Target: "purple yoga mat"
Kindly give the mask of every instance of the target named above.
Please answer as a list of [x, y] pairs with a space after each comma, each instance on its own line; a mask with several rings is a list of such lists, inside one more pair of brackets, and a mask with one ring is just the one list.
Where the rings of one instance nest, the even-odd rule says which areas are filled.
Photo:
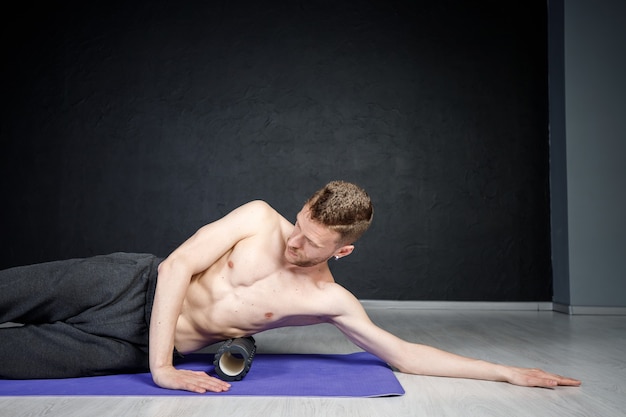
[[[204, 395], [275, 396], [341, 397], [371, 397], [404, 395], [404, 390], [390, 368], [379, 359], [368, 353], [361, 352], [345, 355], [281, 354], [256, 354], [249, 372], [243, 380], [232, 382], [230, 391], [218, 394], [208, 393]], [[34, 380], [0, 380], [0, 396], [125, 396], [200, 395], [193, 393], [159, 388], [153, 382], [149, 373], [64, 379]], [[183, 369], [204, 370], [214, 377], [213, 354], [194, 354], [184, 357], [176, 366]]]

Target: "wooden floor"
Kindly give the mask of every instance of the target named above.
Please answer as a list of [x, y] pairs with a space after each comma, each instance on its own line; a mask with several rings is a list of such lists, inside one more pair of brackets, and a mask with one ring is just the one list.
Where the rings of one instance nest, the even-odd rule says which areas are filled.
[[[187, 416], [286, 416], [347, 416], [499, 416], [551, 416], [599, 416], [626, 416], [626, 316], [573, 316], [547, 311], [417, 310], [413, 309], [368, 307], [368, 311], [375, 322], [405, 339], [433, 345], [457, 353], [503, 363], [542, 368], [583, 380], [583, 387], [550, 389], [524, 388], [502, 383], [396, 374], [407, 393], [400, 397], [365, 399], [333, 398], [223, 397], [0, 397], [0, 416], [14, 417], [29, 416]], [[314, 327], [281, 329], [258, 335], [257, 344], [261, 353], [348, 353], [358, 350], [331, 326], [319, 325]]]

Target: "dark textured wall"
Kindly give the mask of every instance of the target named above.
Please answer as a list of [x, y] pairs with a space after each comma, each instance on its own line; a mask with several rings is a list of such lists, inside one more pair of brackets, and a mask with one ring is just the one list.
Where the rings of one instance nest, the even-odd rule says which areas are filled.
[[289, 218], [293, 218], [308, 194], [331, 179], [356, 181], [370, 192], [376, 207], [376, 221], [353, 255], [332, 265], [339, 281], [361, 298], [441, 300], [550, 300], [551, 292], [549, 220], [545, 2], [379, 1], [244, 2], [86, 2], [29, 8], [27, 4], [3, 18], [2, 111], [0, 124], [3, 202], [1, 267], [122, 250], [167, 254], [199, 227], [251, 199], [265, 199]]

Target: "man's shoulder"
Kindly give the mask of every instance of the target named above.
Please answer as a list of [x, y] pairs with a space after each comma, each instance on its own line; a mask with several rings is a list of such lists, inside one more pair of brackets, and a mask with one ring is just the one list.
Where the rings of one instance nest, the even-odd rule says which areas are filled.
[[325, 282], [321, 283], [318, 283], [318, 291], [316, 293], [318, 305], [323, 306], [330, 312], [337, 314], [344, 310], [345, 307], [360, 303], [353, 293], [341, 285], [335, 282]]
[[252, 200], [238, 208], [238, 210], [248, 210], [257, 213], [261, 215], [278, 214], [276, 210], [267, 202], [263, 200]]
[[247, 215], [257, 220], [266, 220], [273, 219], [278, 220], [284, 217], [267, 202], [263, 200], [253, 200], [236, 209], [239, 211], [245, 211]]
[[262, 200], [253, 200], [238, 207], [229, 213], [224, 219], [228, 219], [229, 223], [238, 224], [247, 228], [258, 229], [268, 225], [272, 226], [281, 221], [283, 218], [275, 209], [266, 202]]
[[[286, 234], [288, 234], [290, 224], [285, 218], [266, 202], [262, 200], [255, 200], [247, 203], [236, 209], [231, 215], [237, 216], [231, 219], [230, 223], [233, 228], [240, 230], [242, 237], [236, 244], [237, 248], [242, 249], [257, 251], [259, 255], [267, 256], [268, 251], [273, 247], [278, 247], [277, 242], [282, 243]], [[245, 256], [252, 256], [251, 253]]]
[[356, 299], [355, 295], [350, 291], [340, 284], [333, 281], [334, 282], [329, 282], [324, 285], [323, 290], [327, 295], [341, 299], [345, 299], [347, 298], [352, 299]]

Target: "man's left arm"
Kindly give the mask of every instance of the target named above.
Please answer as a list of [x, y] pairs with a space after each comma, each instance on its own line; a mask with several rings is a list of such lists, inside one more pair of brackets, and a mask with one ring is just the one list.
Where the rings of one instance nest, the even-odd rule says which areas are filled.
[[515, 385], [543, 387], [568, 386], [577, 386], [582, 383], [578, 380], [565, 377], [540, 370], [502, 365], [458, 355], [429, 346], [405, 341], [378, 327], [372, 322], [358, 300], [346, 291], [346, 294], [340, 294], [341, 302], [334, 305], [341, 305], [341, 311], [331, 319], [331, 323], [340, 329], [354, 344], [377, 356], [402, 372], [411, 374], [486, 380], [508, 382]]

